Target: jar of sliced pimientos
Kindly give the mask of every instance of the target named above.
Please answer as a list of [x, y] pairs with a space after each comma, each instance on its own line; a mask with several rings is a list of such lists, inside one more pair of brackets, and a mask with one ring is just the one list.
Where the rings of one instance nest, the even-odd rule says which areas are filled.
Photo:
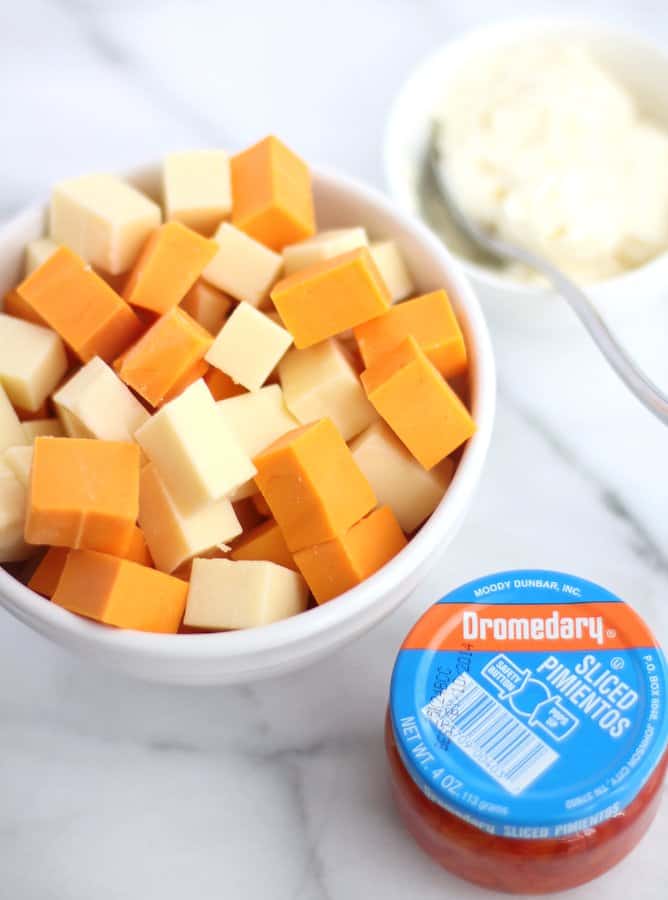
[[643, 835], [657, 811], [668, 760], [668, 733], [666, 660], [647, 626], [628, 604], [593, 583], [559, 573], [533, 570], [501, 573], [467, 584], [441, 599], [424, 614], [402, 644], [393, 672], [386, 736], [394, 792], [401, 815], [418, 843], [448, 870], [465, 879], [493, 889], [532, 894], [563, 890], [600, 876], [630, 852]]

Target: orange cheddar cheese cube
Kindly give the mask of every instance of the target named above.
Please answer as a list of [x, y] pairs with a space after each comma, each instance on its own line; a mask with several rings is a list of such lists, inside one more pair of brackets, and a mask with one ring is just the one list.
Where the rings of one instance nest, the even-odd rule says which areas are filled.
[[233, 206], [232, 221], [235, 226], [266, 246], [279, 251], [285, 246], [312, 236], [315, 232], [315, 218], [310, 171], [307, 164], [275, 137], [270, 136], [231, 158], [231, 171]]
[[69, 553], [69, 548], [55, 547], [50, 547], [35, 570], [28, 583], [28, 587], [37, 593], [51, 599], [56, 590]]
[[4, 312], [15, 317], [41, 325], [47, 325], [45, 321], [32, 307], [28, 302], [24, 300], [17, 289], [11, 289], [4, 298], [3, 307]]
[[129, 304], [163, 314], [179, 304], [196, 281], [206, 266], [217, 253], [217, 244], [178, 222], [168, 222], [155, 230], [146, 243], [129, 276], [123, 291], [123, 297]]
[[351, 527], [346, 533], [332, 540], [299, 550], [294, 555], [294, 560], [318, 603], [326, 602], [352, 588], [373, 574], [403, 549], [407, 541], [391, 510], [386, 506], [377, 509]]
[[205, 382], [214, 399], [218, 401], [227, 399], [247, 393], [246, 389], [241, 385], [237, 384], [229, 375], [214, 367], [210, 367], [204, 377]]
[[361, 378], [369, 399], [380, 415], [425, 469], [430, 469], [450, 454], [471, 437], [475, 430], [475, 424], [467, 409], [426, 355], [413, 336], [409, 336], [392, 350], [386, 353], [361, 374]]
[[153, 406], [157, 406], [164, 402], [168, 394], [187, 378], [192, 369], [203, 357], [213, 342], [211, 335], [181, 309], [177, 307], [160, 317], [136, 343], [126, 352], [118, 363], [117, 370], [122, 380]]
[[143, 531], [136, 525], [132, 532], [129, 544], [123, 553], [121, 557], [145, 566], [153, 567], [153, 562]]
[[280, 438], [254, 459], [257, 470], [255, 480], [283, 534], [288, 547], [292, 552], [333, 538], [346, 530], [376, 505], [376, 498], [367, 480], [353, 459], [351, 452], [331, 420], [323, 419], [313, 424], [293, 430]]
[[136, 444], [88, 439], [38, 437], [35, 441], [25, 525], [25, 538], [28, 543], [95, 550], [122, 555], [130, 543], [139, 511], [139, 486], [140, 452]]
[[271, 517], [271, 511], [263, 495], [259, 491], [250, 498], [249, 498], [255, 507], [260, 517], [267, 518]]
[[384, 315], [355, 327], [354, 333], [365, 366], [369, 367], [386, 352], [393, 349], [409, 335], [413, 336], [442, 375], [447, 378], [461, 374], [467, 368], [467, 350], [461, 330], [445, 290], [441, 289], [392, 306]]
[[233, 502], [234, 511], [244, 533], [251, 531], [263, 521], [263, 517], [259, 513], [250, 496]]
[[233, 305], [233, 300], [228, 294], [200, 279], [194, 284], [183, 299], [180, 305], [187, 313], [213, 336], [217, 335]]
[[75, 253], [63, 245], [17, 287], [22, 300], [50, 327], [60, 335], [82, 361], [86, 362], [96, 355], [109, 362], [123, 352], [142, 330], [141, 322], [123, 299]]
[[121, 628], [162, 633], [176, 633], [181, 623], [187, 599], [188, 587], [186, 582], [159, 571], [126, 559], [88, 550], [76, 550], [69, 553], [52, 602], [70, 611], [105, 624]]
[[264, 560], [297, 571], [297, 567], [284, 539], [281, 530], [275, 521], [269, 520], [259, 525], [236, 541], [229, 555], [230, 559], [237, 561], [242, 560]]
[[390, 295], [367, 247], [361, 247], [302, 270], [278, 282], [271, 291], [271, 298], [285, 326], [292, 333], [296, 348], [303, 349], [385, 313], [390, 305]]
[[232, 380], [229, 375], [210, 365], [208, 373], [204, 376], [204, 381], [210, 392], [214, 400], [229, 400], [230, 397], [238, 397], [242, 394], [248, 394], [246, 388]]
[[210, 367], [206, 361], [202, 359], [197, 362], [189, 371], [184, 374], [165, 396], [162, 405], [177, 397], [187, 389], [191, 385], [207, 374]]

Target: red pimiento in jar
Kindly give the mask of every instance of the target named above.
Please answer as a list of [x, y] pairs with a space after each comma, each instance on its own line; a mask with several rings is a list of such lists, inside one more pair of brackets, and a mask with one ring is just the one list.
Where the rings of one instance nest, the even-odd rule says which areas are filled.
[[448, 870], [465, 879], [496, 890], [534, 894], [563, 890], [596, 878], [628, 854], [649, 827], [660, 801], [660, 789], [668, 764], [668, 726], [665, 659], [647, 627], [627, 604], [590, 582], [553, 572], [523, 571], [498, 574], [463, 586], [429, 609], [406, 638], [395, 663], [385, 738], [395, 796], [402, 818], [419, 844]]

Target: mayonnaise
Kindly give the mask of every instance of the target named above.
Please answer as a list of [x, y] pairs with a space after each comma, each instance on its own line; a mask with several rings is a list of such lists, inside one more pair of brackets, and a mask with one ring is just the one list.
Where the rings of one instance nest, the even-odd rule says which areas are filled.
[[[631, 93], [581, 48], [554, 42], [509, 47], [467, 68], [450, 85], [435, 118], [439, 127], [439, 146], [452, 190], [467, 214], [500, 235], [542, 254], [581, 283], [607, 279], [642, 264], [668, 248], [668, 134], [640, 116]], [[514, 265], [508, 274], [529, 280], [532, 274]]]

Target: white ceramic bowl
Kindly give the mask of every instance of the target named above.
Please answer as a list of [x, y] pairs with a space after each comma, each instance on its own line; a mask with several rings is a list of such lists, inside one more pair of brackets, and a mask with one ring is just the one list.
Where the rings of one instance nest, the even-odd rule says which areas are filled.
[[[385, 173], [391, 194], [405, 210], [424, 218], [424, 207], [419, 197], [418, 184], [424, 164], [433, 115], [450, 80], [463, 67], [475, 65], [475, 61], [491, 51], [520, 42], [557, 37], [583, 46], [629, 89], [638, 102], [641, 112], [668, 128], [668, 95], [663, 88], [668, 81], [668, 52], [632, 32], [581, 19], [540, 18], [494, 24], [474, 30], [450, 41], [418, 66], [410, 76], [394, 101], [385, 133], [384, 154]], [[476, 288], [485, 310], [494, 325], [529, 334], [580, 327], [563, 300], [549, 290], [513, 281], [467, 259], [446, 221], [438, 222], [432, 218], [431, 224], [442, 233], [451, 250], [457, 254]], [[610, 323], [623, 329], [637, 321], [639, 314], [649, 316], [666, 297], [668, 285], [668, 254], [663, 254], [644, 266], [587, 288], [589, 294]]]
[[[314, 176], [316, 208], [320, 228], [362, 223], [374, 235], [397, 239], [421, 291], [446, 286], [464, 330], [471, 360], [472, 404], [478, 430], [465, 449], [452, 484], [439, 506], [406, 548], [379, 572], [359, 586], [331, 602], [293, 618], [248, 631], [194, 635], [161, 635], [112, 629], [81, 618], [44, 600], [0, 568], [0, 603], [17, 618], [60, 645], [116, 669], [153, 681], [187, 684], [238, 683], [304, 666], [364, 632], [399, 605], [431, 568], [457, 532], [479, 482], [491, 434], [495, 405], [495, 372], [491, 346], [484, 318], [471, 286], [440, 241], [421, 223], [400, 213], [382, 195], [346, 177], [318, 170]], [[40, 208], [24, 212], [0, 231], [0, 297], [20, 278], [24, 244], [42, 233], [44, 213]], [[152, 167], [130, 177], [147, 192], [156, 195], [157, 168]]]

